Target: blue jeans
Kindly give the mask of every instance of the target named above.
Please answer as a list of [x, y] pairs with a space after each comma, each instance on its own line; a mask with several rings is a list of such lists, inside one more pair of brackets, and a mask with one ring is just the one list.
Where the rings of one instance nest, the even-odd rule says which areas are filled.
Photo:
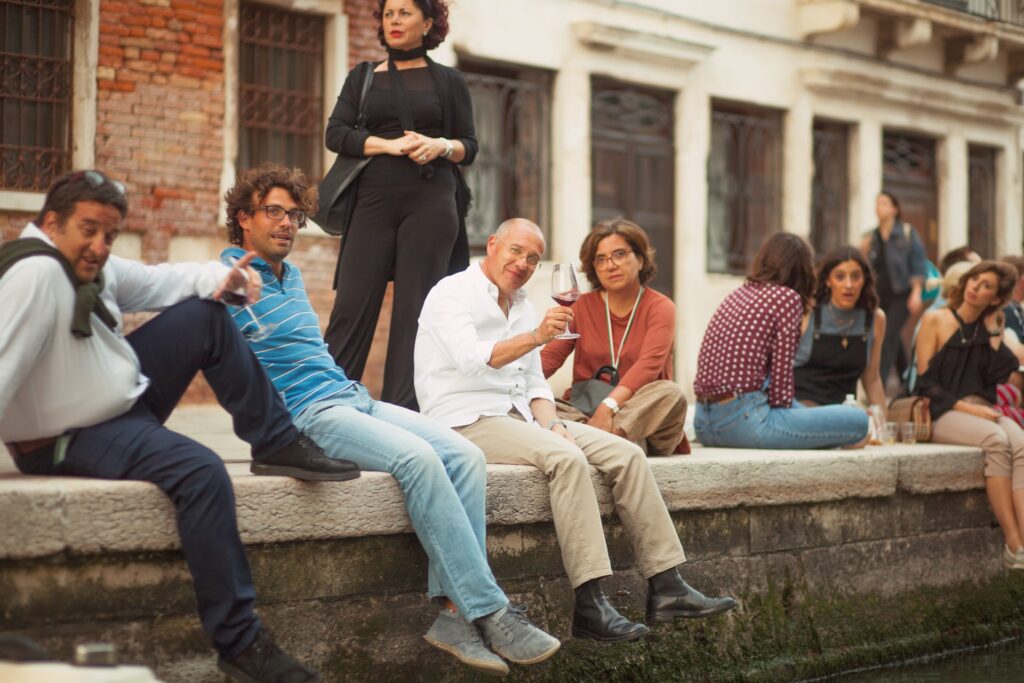
[[694, 425], [699, 440], [704, 446], [717, 447], [770, 449], [816, 449], [852, 445], [862, 440], [868, 433], [868, 417], [865, 411], [858, 408], [835, 405], [809, 408], [795, 402], [792, 408], [777, 408], [769, 406], [767, 394], [762, 391], [744, 393], [728, 403], [708, 405], [698, 402], [695, 414]]
[[316, 442], [329, 456], [351, 460], [365, 470], [387, 472], [395, 477], [405, 497], [408, 513], [415, 531], [429, 559], [428, 594], [431, 598], [446, 596], [453, 601], [465, 619], [471, 621], [495, 612], [508, 604], [508, 599], [497, 584], [487, 561], [485, 534], [486, 461], [481, 450], [453, 431], [413, 411], [372, 399], [363, 387], [357, 384], [344, 394], [309, 406], [295, 420], [296, 426]]

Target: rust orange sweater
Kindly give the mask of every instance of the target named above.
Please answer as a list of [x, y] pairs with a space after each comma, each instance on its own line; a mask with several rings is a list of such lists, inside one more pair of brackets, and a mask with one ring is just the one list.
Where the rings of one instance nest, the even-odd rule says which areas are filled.
[[[646, 384], [659, 379], [672, 379], [673, 354], [676, 314], [675, 304], [666, 296], [648, 287], [641, 298], [633, 324], [625, 343], [619, 365], [620, 384], [635, 392]], [[572, 305], [575, 317], [572, 329], [582, 335], [576, 340], [553, 340], [541, 350], [544, 376], [548, 377], [558, 370], [575, 347], [573, 383], [592, 378], [594, 373], [602, 366], [611, 364], [604, 300], [598, 290], [583, 295]], [[613, 313], [611, 317], [613, 342], [616, 352], [630, 315], [617, 316]]]

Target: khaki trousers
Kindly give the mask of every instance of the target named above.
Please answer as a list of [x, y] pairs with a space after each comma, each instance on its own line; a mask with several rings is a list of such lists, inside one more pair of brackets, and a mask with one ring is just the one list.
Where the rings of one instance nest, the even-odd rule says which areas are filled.
[[488, 417], [456, 430], [483, 450], [489, 463], [531, 465], [544, 472], [549, 481], [550, 502], [564, 566], [573, 588], [593, 579], [612, 575], [596, 494], [591, 481], [589, 465], [594, 465], [610, 484], [617, 513], [632, 540], [638, 570], [645, 579], [685, 562], [685, 555], [644, 453], [634, 444], [595, 428], [571, 422], [566, 425], [576, 444], [517, 416]]
[[1011, 487], [1015, 491], [1024, 489], [1024, 430], [1012, 419], [1004, 416], [995, 421], [988, 420], [956, 410], [950, 410], [932, 423], [932, 442], [981, 447], [985, 456], [985, 466], [984, 473], [986, 477], [1003, 477], [1012, 479]]
[[[625, 433], [627, 439], [637, 445], [649, 455], [671, 455], [683, 437], [687, 406], [685, 395], [680, 386], [671, 380], [657, 380], [642, 387], [627, 401], [613, 417], [612, 425]], [[557, 400], [556, 405], [558, 416], [562, 419], [580, 423], [586, 423], [589, 417], [564, 400]]]

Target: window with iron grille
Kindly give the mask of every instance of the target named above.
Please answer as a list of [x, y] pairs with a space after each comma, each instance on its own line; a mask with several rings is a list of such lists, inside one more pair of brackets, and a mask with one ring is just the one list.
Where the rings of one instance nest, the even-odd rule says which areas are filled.
[[815, 119], [813, 127], [813, 150], [814, 172], [812, 183], [811, 242], [819, 259], [835, 248], [848, 243], [848, 197], [849, 193], [848, 164], [849, 128], [847, 124]]
[[782, 112], [732, 103], [714, 102], [712, 106], [711, 148], [709, 153], [707, 176], [709, 190], [707, 228], [707, 271], [742, 275], [746, 273], [763, 241], [781, 228]]
[[0, 0], [0, 189], [22, 191], [45, 191], [52, 181], [70, 167], [73, 0]]
[[969, 200], [968, 225], [969, 244], [972, 249], [987, 259], [996, 258], [996, 161], [998, 152], [995, 148], [971, 144], [968, 149], [968, 196]]
[[467, 218], [467, 230], [471, 248], [477, 252], [482, 251], [488, 237], [501, 222], [511, 217], [522, 217], [533, 221], [547, 231], [550, 214], [550, 105], [551, 79], [549, 72], [533, 69], [499, 66], [474, 62], [459, 64], [472, 97], [476, 135], [480, 148], [474, 163], [463, 170], [473, 195], [473, 203]]
[[312, 180], [322, 177], [324, 60], [323, 48], [326, 38], [324, 17], [250, 3], [242, 3], [240, 10], [239, 80], [240, 84], [239, 109], [240, 133], [237, 167], [241, 170], [268, 161], [301, 168]]

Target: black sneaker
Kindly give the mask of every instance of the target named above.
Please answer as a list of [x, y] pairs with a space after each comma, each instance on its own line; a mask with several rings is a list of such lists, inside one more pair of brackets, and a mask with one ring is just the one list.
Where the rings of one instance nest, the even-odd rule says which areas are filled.
[[229, 659], [221, 655], [218, 661], [218, 668], [232, 679], [246, 683], [316, 683], [322, 680], [319, 673], [294, 660], [279, 647], [266, 632], [261, 630], [252, 644], [237, 656]]
[[287, 446], [267, 456], [252, 461], [250, 470], [254, 475], [285, 476], [302, 480], [319, 481], [344, 481], [360, 477], [360, 472], [356, 464], [348, 460], [331, 458], [312, 440], [301, 434], [297, 439]]

